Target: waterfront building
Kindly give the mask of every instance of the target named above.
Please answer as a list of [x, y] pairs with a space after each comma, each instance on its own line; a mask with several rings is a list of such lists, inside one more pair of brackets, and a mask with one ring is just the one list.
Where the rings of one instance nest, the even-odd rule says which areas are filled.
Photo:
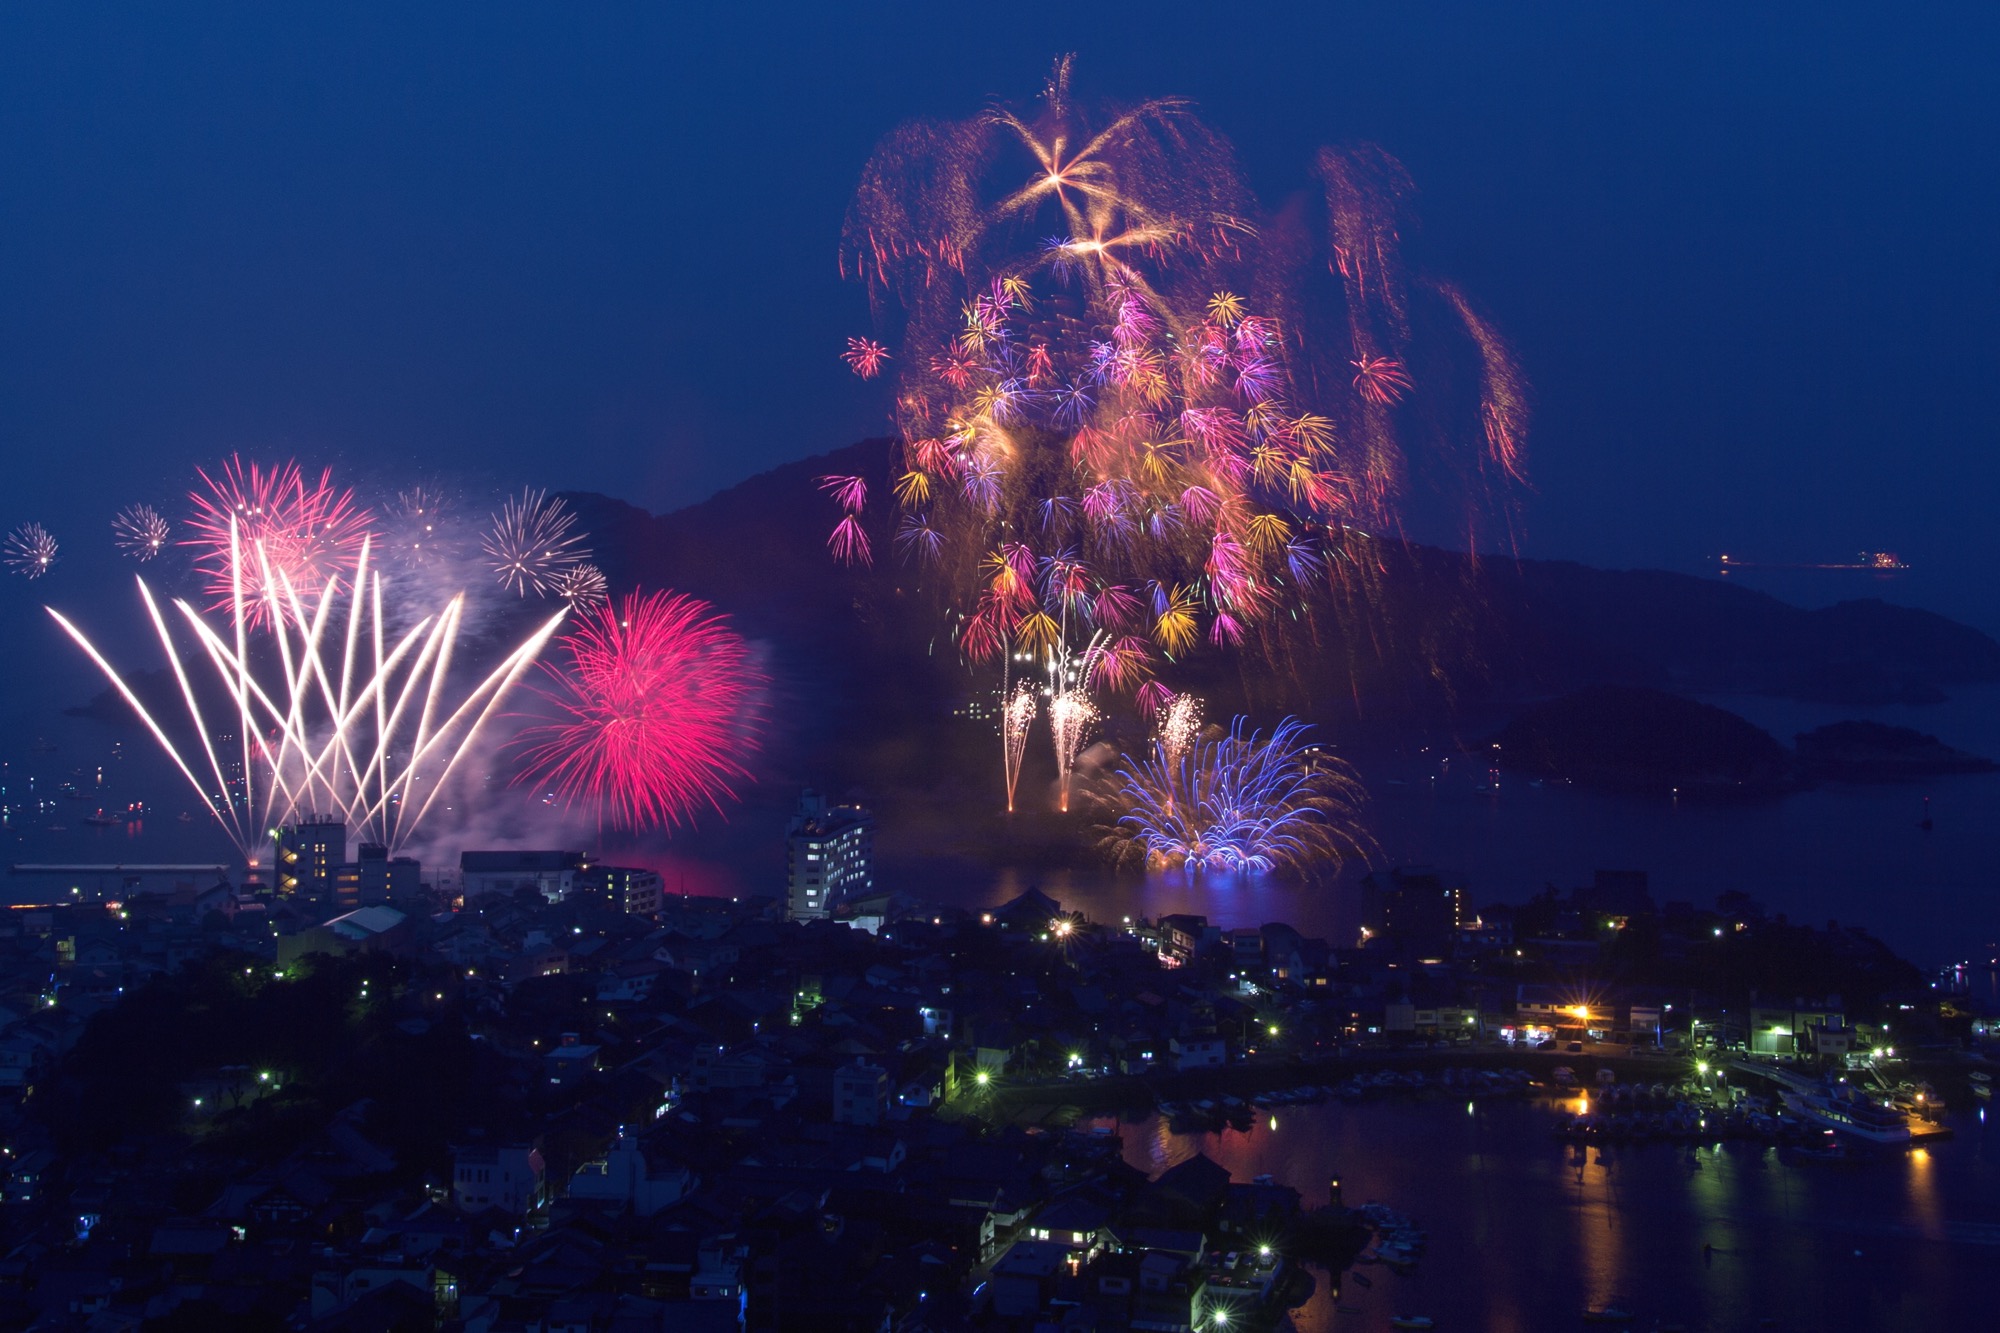
[[873, 892], [872, 843], [875, 822], [868, 810], [852, 805], [829, 807], [821, 794], [807, 789], [787, 830], [788, 868], [787, 917], [792, 920], [821, 920], [830, 916], [835, 905], [849, 897]]

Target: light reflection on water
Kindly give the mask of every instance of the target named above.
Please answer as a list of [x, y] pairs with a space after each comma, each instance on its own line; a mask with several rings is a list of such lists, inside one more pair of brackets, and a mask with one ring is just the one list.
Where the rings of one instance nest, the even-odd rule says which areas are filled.
[[1675, 1321], [1691, 1329], [1817, 1329], [1993, 1326], [1987, 1275], [2000, 1265], [2000, 1182], [1983, 1125], [1972, 1113], [1957, 1116], [1958, 1137], [1911, 1153], [1847, 1165], [1788, 1165], [1762, 1146], [1579, 1148], [1553, 1140], [1554, 1110], [1547, 1103], [1481, 1103], [1469, 1117], [1460, 1100], [1290, 1107], [1246, 1133], [1176, 1135], [1157, 1115], [1123, 1126], [1126, 1161], [1152, 1176], [1201, 1150], [1243, 1181], [1265, 1173], [1299, 1190], [1307, 1206], [1324, 1204], [1335, 1176], [1348, 1206], [1376, 1198], [1412, 1218], [1430, 1237], [1425, 1256], [1408, 1277], [1378, 1265], [1360, 1267], [1373, 1286], [1346, 1279], [1335, 1292], [1324, 1274], [1313, 1301], [1294, 1315], [1302, 1332], [1379, 1327], [1395, 1313], [1430, 1314], [1442, 1329], [1536, 1330], [1577, 1327], [1585, 1307], [1617, 1304], [1637, 1315], [1634, 1328]]

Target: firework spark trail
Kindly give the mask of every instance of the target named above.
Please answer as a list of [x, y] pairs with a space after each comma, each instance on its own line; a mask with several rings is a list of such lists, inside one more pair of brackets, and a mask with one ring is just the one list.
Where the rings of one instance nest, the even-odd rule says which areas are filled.
[[1124, 756], [1113, 790], [1098, 799], [1118, 812], [1112, 843], [1143, 858], [1150, 865], [1236, 872], [1304, 869], [1369, 856], [1374, 848], [1359, 815], [1367, 795], [1350, 766], [1306, 743], [1306, 725], [1288, 717], [1266, 739], [1238, 716], [1226, 737], [1193, 745], [1176, 761], [1171, 760], [1163, 736], [1142, 757]]
[[538, 691], [559, 717], [522, 732], [524, 781], [548, 782], [569, 804], [594, 807], [600, 822], [629, 827], [672, 827], [692, 817], [702, 804], [718, 810], [750, 776], [743, 760], [756, 745], [757, 700], [765, 683], [744, 640], [705, 604], [677, 593], [634, 593], [582, 616], [576, 628], [561, 640], [562, 664], [543, 663], [553, 687]]
[[[566, 618], [567, 609], [549, 618], [494, 669], [454, 701], [451, 679], [465, 606], [463, 593], [387, 642], [381, 577], [369, 569], [370, 553], [364, 540], [351, 584], [329, 579], [308, 593], [257, 543], [246, 550], [234, 519], [226, 539], [235, 559], [229, 625], [220, 630], [185, 599], [172, 602], [196, 648], [187, 654], [149, 585], [138, 579], [142, 602], [171, 670], [215, 787], [207, 786], [157, 717], [147, 710], [109, 660], [72, 622], [50, 607], [48, 612], [103, 673], [156, 740], [252, 866], [269, 831], [304, 809], [332, 810], [365, 839], [395, 849], [412, 836], [496, 710]], [[227, 705], [218, 719], [203, 704], [189, 662], [206, 663]], [[217, 741], [232, 730], [240, 737], [242, 770], [230, 776]], [[251, 635], [252, 595], [261, 603], [263, 629]], [[359, 663], [363, 638], [372, 644], [372, 669]]]
[[[182, 542], [196, 550], [195, 567], [207, 583], [211, 611], [243, 612], [252, 628], [264, 628], [278, 590], [271, 582], [279, 573], [304, 595], [316, 595], [328, 582], [350, 576], [373, 523], [370, 514], [355, 503], [352, 491], [335, 488], [330, 469], [311, 482], [295, 461], [267, 467], [234, 455], [214, 473], [198, 470], [205, 489], [191, 494], [195, 512], [187, 525], [193, 535]], [[262, 553], [246, 571], [241, 554], [246, 549]]]
[[171, 525], [151, 504], [140, 503], [126, 507], [113, 520], [114, 541], [120, 550], [141, 563], [157, 558], [171, 537]]
[[1003, 703], [1001, 729], [1003, 744], [1003, 767], [1007, 796], [1007, 809], [1010, 814], [1014, 812], [1017, 787], [1026, 745], [1038, 707], [1036, 696], [1031, 686], [1024, 682], [1017, 686], [1013, 695]]
[[560, 498], [549, 498], [542, 490], [528, 489], [519, 497], [508, 498], [482, 545], [502, 586], [524, 596], [530, 591], [542, 596], [551, 592], [565, 573], [590, 558], [590, 551], [583, 545], [587, 535], [575, 529], [576, 517]]
[[4, 561], [17, 573], [30, 580], [43, 576], [56, 562], [59, 548], [55, 539], [41, 523], [30, 522], [16, 529], [7, 537], [4, 547]]

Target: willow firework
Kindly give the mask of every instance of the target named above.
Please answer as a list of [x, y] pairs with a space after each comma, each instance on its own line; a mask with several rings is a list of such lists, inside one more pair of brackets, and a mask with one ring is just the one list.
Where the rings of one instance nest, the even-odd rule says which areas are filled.
[[196, 570], [206, 581], [212, 611], [231, 612], [240, 606], [253, 624], [264, 626], [271, 609], [292, 593], [309, 600], [338, 580], [351, 578], [372, 525], [371, 515], [355, 503], [352, 491], [335, 487], [330, 469], [313, 482], [293, 460], [269, 466], [234, 455], [216, 471], [197, 470], [204, 487], [190, 494], [195, 509], [188, 525], [192, 535], [183, 542], [194, 549]]
[[[1486, 464], [1516, 476], [1526, 406], [1503, 346], [1457, 291], [1405, 273], [1397, 244], [1407, 177], [1379, 150], [1322, 153], [1323, 240], [1268, 222], [1234, 167], [1231, 146], [1175, 98], [1095, 109], [1073, 99], [1064, 59], [1032, 114], [1001, 108], [967, 121], [905, 125], [884, 140], [867, 166], [847, 220], [842, 265], [865, 282], [884, 326], [900, 330], [896, 408], [902, 442], [892, 475], [898, 544], [952, 590], [961, 647], [973, 661], [1099, 629], [1116, 635], [1127, 665], [1107, 687], [1148, 682], [1156, 657], [1188, 654], [1203, 637], [1222, 647], [1300, 607], [1313, 588], [1353, 567], [1354, 545], [1397, 525], [1417, 453], [1445, 455], [1484, 502]], [[837, 493], [845, 512], [829, 545], [850, 562], [871, 558], [858, 506]], [[892, 364], [886, 344], [852, 339], [846, 360], [865, 379]], [[1419, 390], [1413, 357], [1439, 387], [1421, 414], [1399, 408]], [[1484, 436], [1487, 451], [1469, 459], [1458, 442]], [[1480, 364], [1477, 377], [1455, 373], [1454, 361]]]
[[30, 580], [40, 578], [56, 563], [59, 547], [54, 537], [39, 523], [29, 522], [14, 530], [7, 538], [4, 545], [4, 558], [8, 566], [16, 573]]
[[552, 685], [539, 691], [559, 717], [522, 732], [524, 780], [547, 784], [572, 805], [591, 807], [601, 823], [633, 828], [674, 827], [705, 806], [720, 810], [749, 776], [744, 760], [756, 748], [757, 700], [764, 684], [748, 645], [704, 603], [676, 593], [636, 593], [587, 613], [560, 642], [559, 661], [544, 666]]
[[115, 543], [120, 550], [139, 562], [148, 562], [160, 555], [170, 540], [171, 525], [152, 505], [141, 503], [129, 506], [120, 512], [112, 522]]
[[1267, 737], [1246, 728], [1240, 716], [1225, 735], [1193, 744], [1175, 761], [1163, 734], [1143, 756], [1124, 756], [1110, 790], [1099, 799], [1117, 815], [1110, 843], [1117, 854], [1157, 867], [1256, 872], [1332, 866], [1347, 858], [1366, 858], [1372, 845], [1359, 817], [1366, 793], [1350, 766], [1306, 743], [1306, 725], [1287, 717]]

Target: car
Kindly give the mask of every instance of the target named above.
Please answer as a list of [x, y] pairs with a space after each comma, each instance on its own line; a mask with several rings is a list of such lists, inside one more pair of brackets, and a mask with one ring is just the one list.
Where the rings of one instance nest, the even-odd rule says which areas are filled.
[[1580, 1054], [1584, 1050], [1581, 1041], [1570, 1041], [1565, 1048], [1566, 1052], [1573, 1054]]

